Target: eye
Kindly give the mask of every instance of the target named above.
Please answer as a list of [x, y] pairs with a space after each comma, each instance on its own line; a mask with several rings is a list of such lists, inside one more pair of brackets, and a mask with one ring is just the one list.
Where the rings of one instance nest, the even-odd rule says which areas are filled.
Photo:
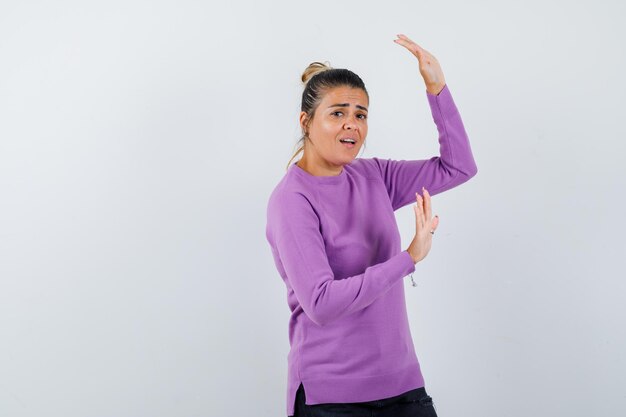
[[[362, 120], [368, 119], [366, 114], [358, 114], [357, 117], [358, 117]], [[340, 111], [336, 111], [331, 113], [333, 115], [342, 114], [344, 113]]]

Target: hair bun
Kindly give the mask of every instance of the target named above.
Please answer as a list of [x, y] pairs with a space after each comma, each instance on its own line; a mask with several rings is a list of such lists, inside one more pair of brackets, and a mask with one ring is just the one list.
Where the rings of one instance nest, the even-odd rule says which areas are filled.
[[319, 73], [332, 69], [333, 69], [328, 61], [323, 62], [325, 63], [315, 61], [311, 63], [304, 71], [301, 77], [302, 82], [305, 84], [314, 76]]

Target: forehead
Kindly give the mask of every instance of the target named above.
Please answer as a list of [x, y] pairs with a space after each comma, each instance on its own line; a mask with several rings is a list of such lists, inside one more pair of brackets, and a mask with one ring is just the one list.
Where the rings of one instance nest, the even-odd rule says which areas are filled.
[[354, 104], [358, 104], [364, 106], [368, 106], [368, 99], [366, 93], [362, 89], [358, 88], [354, 88], [343, 86], [339, 87], [335, 87], [327, 91], [322, 101], [325, 104], [347, 103]]

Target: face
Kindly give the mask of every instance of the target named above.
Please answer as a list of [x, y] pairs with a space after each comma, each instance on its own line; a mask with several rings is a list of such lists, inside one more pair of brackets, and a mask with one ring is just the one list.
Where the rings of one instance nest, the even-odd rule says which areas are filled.
[[[331, 89], [325, 95], [316, 110], [308, 128], [308, 135], [311, 142], [306, 145], [306, 156], [308, 163], [313, 164], [321, 169], [332, 170], [349, 163], [355, 159], [366, 137], [368, 128], [367, 122], [368, 108], [369, 103], [366, 93], [361, 89], [341, 86]], [[305, 124], [307, 121], [305, 112], [301, 112], [300, 121], [303, 128], [307, 131]], [[344, 143], [340, 140], [350, 138], [354, 140], [354, 144]]]

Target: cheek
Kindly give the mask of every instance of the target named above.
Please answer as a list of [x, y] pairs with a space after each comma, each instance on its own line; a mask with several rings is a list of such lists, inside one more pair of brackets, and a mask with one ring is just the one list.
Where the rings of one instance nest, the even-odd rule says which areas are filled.
[[341, 125], [330, 122], [324, 122], [326, 123], [322, 123], [319, 127], [319, 131], [318, 132], [325, 138], [329, 139], [333, 139], [338, 135], [341, 130]]

